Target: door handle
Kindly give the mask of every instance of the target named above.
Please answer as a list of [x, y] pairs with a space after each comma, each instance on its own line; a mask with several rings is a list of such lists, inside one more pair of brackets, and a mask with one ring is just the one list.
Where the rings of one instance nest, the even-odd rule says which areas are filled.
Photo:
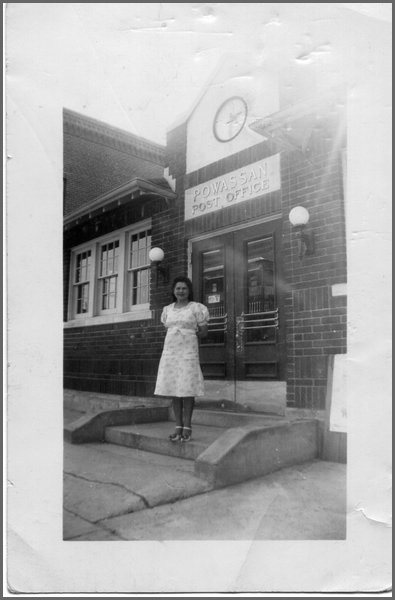
[[226, 313], [223, 315], [218, 317], [214, 317], [210, 316], [210, 320], [208, 324], [208, 329], [209, 333], [216, 332], [222, 332], [226, 333], [227, 332], [228, 322], [228, 317]]

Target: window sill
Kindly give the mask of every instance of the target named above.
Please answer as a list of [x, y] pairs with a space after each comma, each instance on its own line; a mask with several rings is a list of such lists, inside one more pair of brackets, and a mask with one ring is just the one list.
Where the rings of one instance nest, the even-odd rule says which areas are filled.
[[68, 321], [64, 323], [64, 328], [71, 328], [91, 326], [95, 325], [108, 324], [131, 321], [147, 320], [152, 318], [152, 311], [148, 309], [142, 309], [142, 310], [119, 314], [113, 313], [113, 314], [75, 319]]

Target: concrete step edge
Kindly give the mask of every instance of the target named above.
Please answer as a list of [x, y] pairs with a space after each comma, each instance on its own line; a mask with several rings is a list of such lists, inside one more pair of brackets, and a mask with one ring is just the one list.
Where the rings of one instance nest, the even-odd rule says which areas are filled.
[[173, 443], [166, 438], [145, 435], [144, 433], [139, 433], [125, 430], [118, 427], [107, 427], [105, 433], [105, 441], [115, 444], [129, 447], [163, 455], [181, 458], [189, 460], [194, 460], [208, 448], [209, 444], [191, 441], [187, 443]]

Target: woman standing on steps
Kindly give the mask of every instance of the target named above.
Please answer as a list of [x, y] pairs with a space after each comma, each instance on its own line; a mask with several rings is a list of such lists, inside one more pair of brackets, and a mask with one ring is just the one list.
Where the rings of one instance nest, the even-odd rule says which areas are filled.
[[209, 313], [207, 308], [202, 304], [193, 301], [193, 291], [191, 282], [187, 277], [179, 276], [172, 282], [172, 295], [174, 302], [164, 308], [162, 313], [161, 320], [167, 330], [164, 346], [159, 366], [155, 391], [156, 395], [172, 397], [173, 408], [176, 424], [175, 433], [168, 437], [173, 442], [179, 441], [184, 442], [190, 441], [192, 434], [192, 428], [191, 423], [195, 396], [204, 396], [204, 383], [199, 361], [198, 338], [206, 337], [208, 330]]

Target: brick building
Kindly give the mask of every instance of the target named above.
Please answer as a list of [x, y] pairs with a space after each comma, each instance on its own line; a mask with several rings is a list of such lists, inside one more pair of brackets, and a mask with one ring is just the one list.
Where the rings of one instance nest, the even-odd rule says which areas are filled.
[[[145, 397], [152, 394], [164, 336], [159, 317], [164, 304], [170, 303], [170, 281], [179, 274], [188, 274], [193, 282], [195, 299], [207, 305], [211, 313], [210, 331], [200, 348], [207, 397], [237, 402], [258, 410], [283, 412], [286, 407], [324, 409], [329, 356], [346, 353], [346, 254], [344, 192], [346, 138], [344, 95], [339, 88], [326, 89], [315, 79], [308, 82], [293, 76], [290, 94], [290, 74], [261, 73], [257, 78], [230, 77], [226, 67], [221, 68], [187, 115], [170, 128], [166, 148], [66, 109], [64, 113], [65, 226], [64, 235], [65, 342], [65, 388]], [[289, 214], [295, 207], [307, 208], [309, 219], [307, 225], [291, 225]], [[155, 247], [164, 250], [162, 263], [151, 263], [147, 252]], [[307, 213], [299, 208], [290, 215], [304, 218]]]

